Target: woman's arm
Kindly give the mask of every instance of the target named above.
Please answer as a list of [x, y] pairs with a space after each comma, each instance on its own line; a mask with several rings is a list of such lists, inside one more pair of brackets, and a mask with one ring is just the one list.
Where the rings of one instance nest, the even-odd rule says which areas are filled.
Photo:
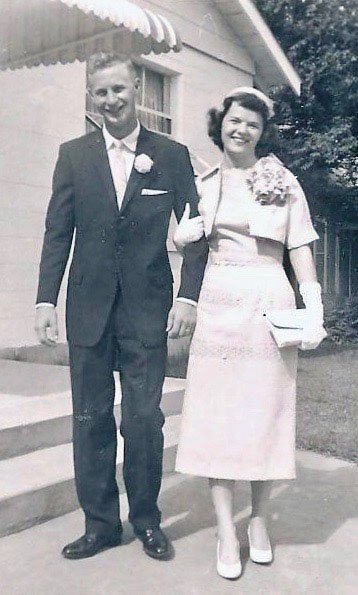
[[289, 257], [297, 279], [299, 284], [306, 282], [317, 282], [316, 270], [313, 258], [311, 249], [307, 244], [302, 246], [289, 250]]
[[303, 331], [302, 349], [313, 349], [317, 347], [322, 340], [327, 334], [323, 327], [323, 306], [321, 296], [321, 287], [317, 280], [316, 270], [311, 250], [308, 244], [289, 250], [289, 257], [299, 284], [299, 290], [306, 308], [306, 316]]

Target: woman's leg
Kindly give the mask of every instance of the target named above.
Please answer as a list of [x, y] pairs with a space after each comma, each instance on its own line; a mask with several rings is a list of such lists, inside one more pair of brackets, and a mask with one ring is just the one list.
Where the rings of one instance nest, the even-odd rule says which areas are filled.
[[250, 522], [250, 536], [252, 545], [259, 550], [266, 550], [270, 548], [270, 542], [266, 527], [267, 511], [270, 493], [272, 485], [272, 481], [251, 481], [252, 505], [252, 510]]
[[220, 541], [220, 550], [219, 552], [221, 561], [226, 564], [233, 564], [237, 562], [239, 552], [235, 526], [233, 519], [233, 498], [235, 483], [233, 480], [211, 479], [209, 481], [211, 489], [212, 500], [216, 514], [218, 526], [218, 537]]

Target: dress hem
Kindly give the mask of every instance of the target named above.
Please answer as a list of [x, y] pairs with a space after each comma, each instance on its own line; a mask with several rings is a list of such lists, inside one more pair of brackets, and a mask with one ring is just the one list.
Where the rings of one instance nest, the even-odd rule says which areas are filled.
[[205, 471], [193, 468], [189, 469], [182, 466], [178, 467], [175, 467], [175, 472], [188, 475], [219, 479], [224, 479], [236, 481], [258, 481], [281, 480], [291, 480], [296, 479], [296, 473], [284, 471], [281, 472], [276, 470], [272, 474], [267, 472], [255, 474], [251, 473], [225, 474], [222, 470], [217, 472], [213, 469]]

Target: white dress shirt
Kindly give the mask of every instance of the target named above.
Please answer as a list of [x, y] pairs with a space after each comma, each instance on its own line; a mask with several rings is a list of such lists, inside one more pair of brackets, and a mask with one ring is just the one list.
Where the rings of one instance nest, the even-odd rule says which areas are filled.
[[[137, 122], [135, 129], [127, 136], [119, 140], [112, 136], [104, 125], [102, 130], [110, 166], [112, 177], [117, 195], [118, 206], [120, 207], [123, 199], [124, 191], [122, 187], [123, 183], [123, 172], [125, 175], [125, 182], [127, 182], [130, 176], [133, 166], [135, 158], [136, 147], [140, 130], [139, 122]], [[125, 172], [122, 171], [124, 164]]]
[[[121, 164], [119, 163], [117, 151], [120, 150], [124, 159], [126, 179], [128, 181], [134, 164], [137, 141], [140, 133], [140, 125], [138, 121], [134, 130], [127, 136], [119, 140], [112, 136], [104, 125], [102, 130], [107, 152], [113, 181], [116, 189], [118, 206], [120, 208], [123, 198], [123, 194], [120, 189], [121, 188], [122, 180]], [[187, 298], [179, 297], [176, 300], [196, 306], [196, 302]], [[54, 304], [46, 302], [43, 302], [36, 304], [35, 308], [42, 306], [55, 307]]]

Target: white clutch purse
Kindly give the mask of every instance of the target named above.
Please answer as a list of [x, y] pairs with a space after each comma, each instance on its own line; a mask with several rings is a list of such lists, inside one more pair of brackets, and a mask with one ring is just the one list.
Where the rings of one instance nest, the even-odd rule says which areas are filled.
[[302, 344], [303, 328], [305, 319], [307, 315], [306, 309], [289, 309], [285, 310], [278, 310], [266, 311], [264, 315], [272, 335], [278, 347], [281, 348], [293, 346], [299, 346]]

